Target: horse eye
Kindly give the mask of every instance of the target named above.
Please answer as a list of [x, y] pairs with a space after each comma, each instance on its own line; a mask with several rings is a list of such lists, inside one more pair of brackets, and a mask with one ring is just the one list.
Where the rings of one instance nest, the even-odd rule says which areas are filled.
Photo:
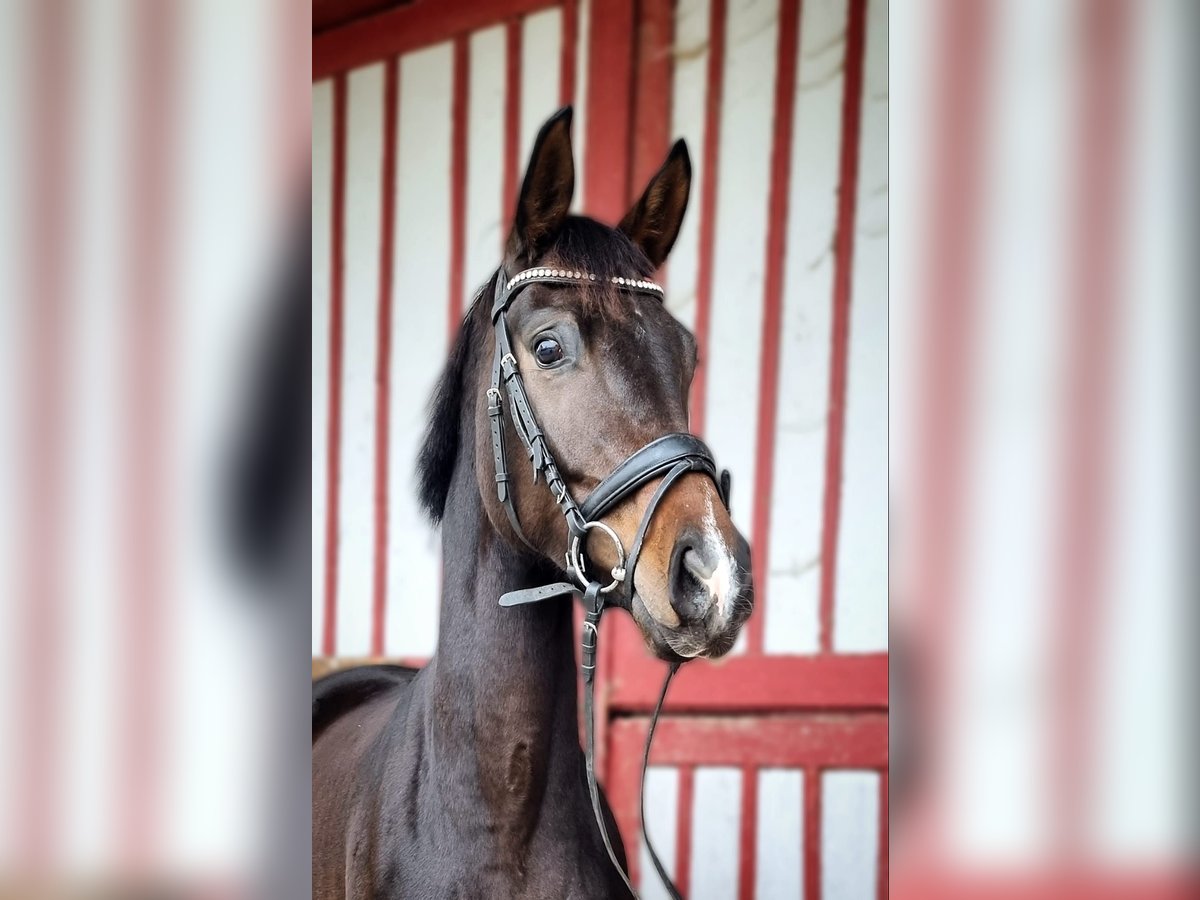
[[534, 355], [539, 365], [543, 367], [549, 367], [563, 359], [564, 352], [558, 341], [549, 337], [540, 338], [535, 346]]

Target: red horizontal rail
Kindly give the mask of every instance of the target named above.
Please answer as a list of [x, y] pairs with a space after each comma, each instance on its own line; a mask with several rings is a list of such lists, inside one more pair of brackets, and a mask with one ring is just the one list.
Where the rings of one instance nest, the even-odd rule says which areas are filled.
[[315, 80], [445, 40], [456, 35], [499, 23], [505, 20], [558, 5], [552, 0], [457, 0], [453, 4], [434, 0], [418, 0], [413, 3], [360, 19], [329, 31], [314, 35], [312, 41], [312, 76]]
[[[888, 655], [884, 653], [860, 655], [774, 656], [733, 657], [719, 662], [695, 661], [684, 666], [674, 681], [663, 709], [668, 712], [706, 713], [711, 712], [753, 713], [816, 710], [886, 710], [888, 705]], [[665, 665], [644, 655], [632, 655], [621, 657], [611, 678], [610, 709], [616, 712], [650, 712], [656, 702]]]
[[[651, 760], [652, 765], [691, 765], [753, 767], [804, 767], [885, 769], [888, 765], [888, 717], [883, 712], [845, 715], [817, 714], [772, 717], [740, 716], [664, 718], [658, 723]], [[617, 719], [611, 726], [610, 745], [614, 767], [629, 759], [639, 768], [648, 721], [647, 717]]]

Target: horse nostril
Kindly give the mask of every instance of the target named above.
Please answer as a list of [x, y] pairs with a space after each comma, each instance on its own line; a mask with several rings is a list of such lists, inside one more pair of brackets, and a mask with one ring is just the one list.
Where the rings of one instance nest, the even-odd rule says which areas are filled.
[[714, 564], [706, 558], [703, 549], [681, 541], [672, 557], [671, 576], [671, 604], [684, 623], [698, 622], [706, 616], [713, 600], [707, 584], [715, 569]]
[[715, 570], [715, 566], [710, 562], [706, 561], [696, 549], [689, 547], [682, 555], [682, 561], [685, 568], [698, 580], [702, 582], [711, 578]]

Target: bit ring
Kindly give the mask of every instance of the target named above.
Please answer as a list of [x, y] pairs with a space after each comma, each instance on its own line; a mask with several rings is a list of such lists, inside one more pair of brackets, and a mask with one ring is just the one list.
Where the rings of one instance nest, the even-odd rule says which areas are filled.
[[[594, 528], [598, 528], [612, 540], [617, 552], [617, 563], [610, 572], [613, 579], [610, 584], [600, 589], [600, 593], [608, 593], [615, 589], [625, 578], [625, 554], [623, 546], [615, 531], [602, 521], [596, 520], [584, 524], [582, 529], [586, 532]], [[576, 578], [585, 589], [589, 583], [581, 552], [581, 537], [577, 535], [572, 539], [568, 555], [568, 560]]]

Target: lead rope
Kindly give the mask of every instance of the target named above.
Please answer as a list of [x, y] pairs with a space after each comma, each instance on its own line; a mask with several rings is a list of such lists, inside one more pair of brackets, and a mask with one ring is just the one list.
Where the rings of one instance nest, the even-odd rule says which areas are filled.
[[639, 816], [641, 831], [652, 862], [666, 891], [673, 900], [684, 900], [677, 887], [666, 871], [653, 845], [646, 825], [645, 814], [645, 788], [649, 757], [659, 715], [672, 679], [678, 670], [679, 663], [671, 663], [665, 678], [649, 725], [642, 760], [642, 771], [639, 798]]
[[[584, 593], [583, 601], [586, 612], [581, 637], [581, 671], [584, 682], [585, 756], [587, 780], [592, 807], [604, 845], [613, 866], [634, 899], [640, 898], [615, 852], [603, 814], [595, 768], [594, 680], [598, 640], [598, 628], [604, 605], [599, 582], [591, 581]], [[679, 665], [672, 664], [665, 679], [650, 722], [643, 754], [639, 804], [641, 831], [654, 866], [665, 888], [672, 900], [684, 900], [665, 869], [654, 848], [645, 825], [645, 783], [649, 757], [656, 725], [670, 683]]]

